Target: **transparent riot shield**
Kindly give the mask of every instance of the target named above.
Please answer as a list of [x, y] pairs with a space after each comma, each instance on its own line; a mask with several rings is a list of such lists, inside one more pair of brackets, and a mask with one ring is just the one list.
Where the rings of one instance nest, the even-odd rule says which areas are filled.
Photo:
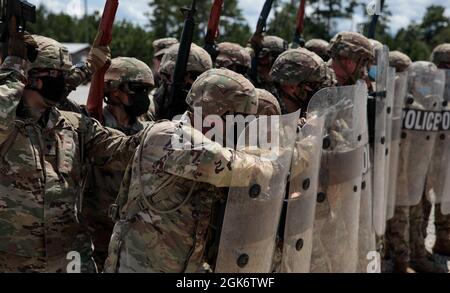
[[[446, 70], [446, 84], [445, 89], [442, 116], [441, 130], [438, 139], [439, 149], [443, 150], [443, 154], [441, 158], [442, 162], [440, 165], [442, 172], [446, 176], [440, 175], [440, 180], [433, 185], [436, 190], [436, 194], [441, 197], [441, 210], [444, 215], [450, 214], [450, 104], [450, 70]], [[435, 154], [436, 161], [439, 161], [439, 156]]]
[[372, 160], [373, 174], [373, 223], [376, 233], [380, 236], [384, 234], [384, 230], [386, 218], [386, 190], [385, 186], [386, 158], [386, 151], [387, 107], [387, 86], [389, 63], [389, 50], [387, 46], [385, 46], [376, 51], [377, 63], [377, 72], [374, 97], [375, 101], [374, 129], [372, 145], [373, 149], [373, 162]]
[[358, 261], [358, 237], [362, 176], [364, 169], [364, 146], [367, 140], [368, 132], [366, 120], [367, 108], [367, 87], [363, 82], [354, 86], [330, 88], [319, 91], [310, 102], [308, 109], [308, 116], [325, 114], [325, 133], [319, 178], [316, 213], [314, 225], [313, 239], [313, 253], [311, 261], [311, 273], [323, 273], [356, 272]]
[[324, 116], [317, 116], [313, 114], [308, 117], [307, 123], [299, 130], [293, 157], [288, 192], [287, 208], [284, 229], [281, 269], [282, 273], [306, 273], [310, 272], [310, 263], [312, 251], [313, 239], [313, 228], [315, 213], [317, 194], [317, 188], [324, 130]]
[[373, 193], [371, 159], [371, 149], [367, 138], [362, 139], [365, 141], [364, 156], [364, 170], [362, 179], [361, 190], [360, 215], [359, 220], [358, 243], [358, 266], [357, 273], [368, 273], [370, 264], [373, 260], [371, 258], [371, 253], [376, 251], [376, 237], [373, 222]]
[[393, 142], [398, 144], [398, 140], [393, 136], [393, 119], [394, 115], [393, 111], [394, 107], [395, 85], [395, 77], [396, 75], [395, 68], [389, 66], [387, 83], [386, 106], [386, 149], [385, 153], [386, 157], [386, 162], [384, 174], [384, 203], [385, 207], [383, 211], [384, 221], [379, 224], [381, 224], [380, 229], [381, 235], [385, 235], [387, 221], [394, 217], [389, 214], [390, 210], [389, 209], [391, 205], [391, 198], [389, 192], [390, 181], [395, 180], [395, 175], [393, 178], [389, 172], [391, 169], [392, 152]]
[[440, 204], [445, 196], [450, 190], [445, 190], [444, 188], [447, 178], [447, 167], [450, 163], [450, 129], [449, 125], [450, 121], [450, 107], [448, 104], [450, 100], [450, 70], [446, 70], [446, 85], [444, 93], [444, 100], [441, 106], [442, 116], [439, 131], [437, 135], [433, 152], [430, 168], [427, 179], [427, 197], [430, 202], [436, 204]]
[[394, 103], [392, 113], [391, 142], [389, 157], [389, 171], [387, 172], [389, 177], [388, 184], [387, 220], [391, 220], [394, 216], [396, 203], [397, 181], [399, 158], [402, 127], [402, 119], [403, 107], [406, 95], [408, 78], [408, 72], [402, 72], [400, 73], [396, 73], [395, 82], [395, 86]]
[[[280, 116], [261, 117], [248, 125], [239, 137], [237, 149], [257, 156], [261, 163], [270, 166], [261, 170], [264, 174], [255, 173], [251, 178], [242, 178], [242, 174], [233, 174], [225, 210], [215, 271], [230, 273], [267, 273], [271, 272], [274, 253], [276, 236], [285, 193], [287, 179], [290, 168], [296, 136], [299, 111], [290, 115]], [[250, 182], [244, 185], [243, 182]]]
[[402, 206], [415, 206], [419, 203], [424, 193], [426, 180], [431, 161], [436, 138], [438, 134], [439, 126], [442, 115], [441, 106], [443, 101], [443, 97], [445, 82], [445, 74], [442, 70], [438, 70], [432, 63], [422, 61], [413, 63], [410, 68], [408, 74], [408, 88], [403, 111], [403, 116], [400, 153], [397, 181], [397, 205]]

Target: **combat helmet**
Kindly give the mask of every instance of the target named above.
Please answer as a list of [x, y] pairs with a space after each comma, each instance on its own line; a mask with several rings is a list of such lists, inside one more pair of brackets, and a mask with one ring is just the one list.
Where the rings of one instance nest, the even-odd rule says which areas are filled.
[[141, 61], [135, 58], [125, 57], [119, 57], [112, 59], [111, 64], [109, 68], [105, 74], [105, 88], [107, 92], [117, 89], [123, 84], [136, 83], [147, 86], [150, 88], [154, 87], [155, 85], [153, 74], [151, 70], [148, 65]]
[[255, 88], [252, 83], [243, 76], [228, 69], [212, 69], [199, 76], [192, 86], [190, 91], [187, 96], [186, 102], [191, 109], [200, 107], [205, 115], [214, 115], [223, 116], [227, 114], [233, 114], [256, 115], [258, 108], [258, 99]]
[[431, 60], [434, 64], [438, 65], [443, 64], [450, 64], [450, 43], [446, 43], [438, 46], [434, 49], [431, 56]]
[[286, 51], [289, 47], [288, 42], [281, 38], [276, 36], [264, 36], [262, 40], [262, 48], [261, 46], [260, 56], [263, 56], [267, 54], [271, 54], [275, 56], [277, 56]]
[[336, 35], [331, 41], [328, 51], [332, 58], [347, 58], [357, 63], [363, 62], [368, 63], [372, 63], [375, 58], [374, 51], [373, 47], [368, 39], [362, 35], [354, 32], [341, 32]]
[[155, 53], [154, 52], [154, 56], [155, 58], [162, 57], [166, 53], [171, 46], [179, 43], [177, 39], [173, 38], [161, 38], [163, 39], [158, 39], [154, 41], [152, 45]]
[[37, 70], [55, 70], [65, 72], [69, 72], [73, 64], [72, 65], [71, 57], [67, 48], [60, 43], [53, 39], [38, 35], [31, 35], [38, 45], [38, 52], [37, 57], [35, 61], [29, 65], [28, 70], [30, 72]]
[[[202, 48], [192, 43], [188, 61], [187, 68], [187, 72], [194, 72], [200, 74], [212, 68], [213, 67], [212, 60], [209, 54]], [[164, 74], [168, 76], [172, 76], [174, 71], [179, 49], [180, 44], [175, 44], [170, 47], [167, 52], [162, 59], [160, 68], [158, 73]]]
[[320, 39], [312, 39], [305, 43], [305, 48], [315, 53], [319, 56], [325, 61], [327, 61], [330, 57], [328, 51], [329, 44], [327, 41]]
[[283, 53], [278, 57], [273, 66], [270, 74], [273, 81], [282, 84], [297, 85], [301, 83], [317, 83], [323, 85], [329, 86], [333, 85], [334, 75], [323, 60], [315, 53], [303, 48], [292, 49]]
[[243, 47], [235, 43], [225, 42], [217, 45], [217, 50], [218, 48], [219, 54], [216, 59], [216, 63], [219, 67], [223, 67], [227, 68], [232, 65], [236, 65], [241, 66], [247, 68], [251, 68], [251, 56], [248, 51], [246, 51]]
[[276, 97], [266, 90], [258, 88], [257, 87], [256, 92], [258, 99], [258, 109], [257, 114], [260, 115], [268, 115], [266, 116], [275, 115], [280, 115], [282, 114], [280, 105]]
[[396, 69], [397, 72], [403, 72], [407, 70], [412, 63], [412, 61], [409, 56], [399, 51], [392, 51], [390, 52], [389, 53], [389, 64]]

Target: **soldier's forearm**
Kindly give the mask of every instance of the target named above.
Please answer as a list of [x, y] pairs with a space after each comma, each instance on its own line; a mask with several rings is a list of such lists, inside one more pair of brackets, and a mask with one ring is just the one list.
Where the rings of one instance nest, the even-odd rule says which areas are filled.
[[14, 121], [16, 117], [16, 110], [23, 94], [24, 84], [26, 80], [26, 61], [20, 58], [11, 56], [6, 58], [0, 69], [0, 144], [2, 143], [13, 126]]
[[83, 63], [81, 64], [73, 67], [69, 74], [69, 75], [66, 79], [66, 83], [70, 91], [74, 90], [79, 86], [90, 79], [93, 75], [92, 71], [88, 65], [89, 64]]

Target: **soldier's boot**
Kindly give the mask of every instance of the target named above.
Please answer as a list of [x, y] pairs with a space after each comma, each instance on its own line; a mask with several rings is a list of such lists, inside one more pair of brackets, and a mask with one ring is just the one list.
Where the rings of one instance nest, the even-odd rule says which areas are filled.
[[392, 273], [397, 273], [401, 274], [408, 273], [416, 273], [416, 271], [412, 268], [408, 262], [402, 261], [395, 261], [394, 264]]
[[450, 235], [446, 234], [445, 236], [437, 236], [436, 244], [435, 245], [433, 249], [433, 251], [436, 255], [437, 254], [445, 256], [450, 257], [450, 239], [447, 237]]
[[440, 264], [437, 263], [431, 260], [426, 256], [424, 255], [423, 257], [411, 259], [410, 263], [410, 267], [419, 273], [447, 273], [446, 269]]
[[434, 253], [446, 256], [450, 256], [450, 216], [442, 214], [440, 205], [436, 205], [435, 217], [436, 233], [436, 243], [433, 250]]

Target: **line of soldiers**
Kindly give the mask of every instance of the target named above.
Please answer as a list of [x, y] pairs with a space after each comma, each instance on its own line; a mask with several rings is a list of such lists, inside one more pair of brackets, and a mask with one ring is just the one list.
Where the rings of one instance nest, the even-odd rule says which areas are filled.
[[[57, 41], [41, 36], [16, 33], [10, 37], [8, 54], [0, 69], [0, 272], [379, 272], [390, 259], [395, 272], [446, 272], [425, 249], [425, 236], [432, 205], [435, 204], [436, 244], [432, 252], [450, 256], [450, 179], [449, 155], [450, 43], [435, 48], [430, 62], [412, 62], [407, 56], [353, 32], [341, 32], [330, 41], [310, 40], [304, 48], [290, 49], [287, 42], [277, 36], [265, 36], [257, 57], [252, 49], [231, 43], [220, 43], [215, 61], [202, 47], [192, 44], [184, 84], [186, 112], [173, 121], [161, 120], [169, 106], [168, 101], [179, 45], [175, 38], [154, 41], [154, 69], [134, 58], [120, 57], [112, 59], [109, 48], [100, 46], [98, 35], [85, 64], [72, 66], [68, 51]], [[68, 93], [87, 80], [107, 62], [112, 63], [105, 75], [103, 125], [90, 117], [85, 108], [67, 100]], [[268, 131], [279, 144], [278, 151], [249, 141], [243, 148], [232, 147], [247, 139], [250, 127], [237, 131], [223, 129], [208, 137], [212, 125], [237, 117], [257, 117], [248, 124], [277, 121], [275, 130]], [[251, 58], [258, 58], [257, 78], [250, 81]], [[197, 120], [210, 122], [199, 128], [194, 125]]]

